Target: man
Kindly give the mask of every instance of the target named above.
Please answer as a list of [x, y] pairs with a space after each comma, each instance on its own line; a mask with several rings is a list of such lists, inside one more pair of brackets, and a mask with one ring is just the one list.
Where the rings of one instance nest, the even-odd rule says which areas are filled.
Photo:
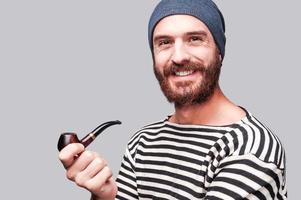
[[225, 26], [223, 16], [215, 4], [209, 0], [162, 0], [155, 9], [149, 21], [149, 42], [152, 53], [154, 65], [154, 72], [167, 99], [175, 105], [175, 112], [162, 121], [146, 126], [133, 135], [128, 144], [117, 181], [112, 180], [112, 174], [104, 159], [93, 152], [86, 151], [81, 144], [70, 144], [62, 150], [59, 156], [67, 171], [67, 177], [92, 193], [92, 199], [209, 199], [286, 199], [285, 166], [284, 151], [277, 137], [247, 110], [234, 104], [224, 95], [219, 86], [218, 81], [223, 59], [225, 54]]

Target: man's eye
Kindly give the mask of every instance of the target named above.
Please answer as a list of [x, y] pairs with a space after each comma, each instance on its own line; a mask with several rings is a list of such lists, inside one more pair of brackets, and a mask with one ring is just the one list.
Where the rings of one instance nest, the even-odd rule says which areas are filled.
[[200, 42], [204, 40], [200, 37], [194, 36], [190, 38], [190, 40], [191, 42], [200, 41]]
[[168, 40], [161, 40], [160, 42], [159, 40], [158, 46], [162, 46], [170, 44], [170, 41]]

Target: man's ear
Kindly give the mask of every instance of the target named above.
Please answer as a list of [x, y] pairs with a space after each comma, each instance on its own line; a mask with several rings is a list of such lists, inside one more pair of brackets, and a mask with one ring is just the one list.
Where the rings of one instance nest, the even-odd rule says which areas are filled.
[[221, 68], [223, 64], [223, 60], [221, 54], [219, 54], [220, 66]]

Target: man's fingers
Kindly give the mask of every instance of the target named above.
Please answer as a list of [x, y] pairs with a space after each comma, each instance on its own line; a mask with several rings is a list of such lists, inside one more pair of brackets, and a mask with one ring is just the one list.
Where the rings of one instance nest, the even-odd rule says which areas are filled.
[[[75, 181], [75, 178], [78, 178], [78, 176], [83, 177], [85, 177], [88, 172], [95, 170], [96, 169], [85, 169], [93, 163], [95, 159], [97, 160], [101, 160], [96, 152], [86, 151], [84, 151], [67, 170], [67, 178], [73, 181]], [[100, 167], [96, 173], [101, 169]]]
[[76, 184], [80, 186], [85, 187], [86, 183], [95, 176], [107, 165], [106, 161], [100, 158], [101, 157], [96, 157], [84, 170], [80, 172], [76, 175], [75, 180]]
[[107, 162], [105, 160], [98, 157], [96, 158], [95, 158], [83, 172], [86, 175], [90, 178], [92, 178], [106, 166], [107, 166]]
[[95, 194], [98, 193], [102, 192], [104, 188], [103, 188], [112, 176], [112, 172], [110, 168], [107, 166], [105, 166], [100, 172], [95, 175], [92, 179], [88, 180], [85, 186], [88, 190]]
[[61, 161], [65, 168], [67, 168], [73, 164], [76, 158], [76, 156], [83, 152], [85, 148], [84, 147], [82, 144], [78, 143], [73, 143], [71, 144], [70, 144], [65, 147], [60, 151], [59, 156], [60, 161]]

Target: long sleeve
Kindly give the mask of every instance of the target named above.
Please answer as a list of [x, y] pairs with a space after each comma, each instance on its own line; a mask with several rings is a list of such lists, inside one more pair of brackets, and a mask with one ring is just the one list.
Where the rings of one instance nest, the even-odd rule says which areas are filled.
[[137, 200], [138, 198], [137, 187], [134, 163], [134, 161], [128, 149], [127, 149], [124, 155], [120, 170], [117, 179], [118, 193], [116, 197], [116, 199], [125, 200]]
[[263, 200], [280, 199], [278, 200], [286, 199], [285, 176], [284, 170], [277, 167], [274, 163], [270, 163], [262, 161], [255, 156], [251, 154], [236, 156], [229, 157], [223, 160], [215, 171], [213, 179], [208, 187], [205, 199], [207, 200], [226, 199], [256, 199]]

